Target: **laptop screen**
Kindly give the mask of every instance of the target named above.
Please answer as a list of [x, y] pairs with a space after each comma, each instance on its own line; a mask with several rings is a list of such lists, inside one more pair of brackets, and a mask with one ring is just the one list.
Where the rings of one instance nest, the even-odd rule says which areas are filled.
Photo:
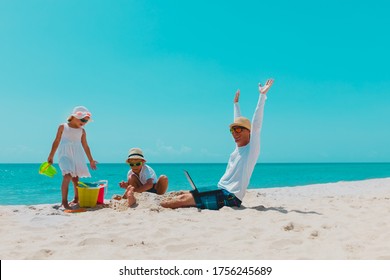
[[188, 181], [193, 189], [195, 190], [197, 189], [191, 177], [192, 176], [190, 176], [188, 171], [184, 170], [184, 173]]

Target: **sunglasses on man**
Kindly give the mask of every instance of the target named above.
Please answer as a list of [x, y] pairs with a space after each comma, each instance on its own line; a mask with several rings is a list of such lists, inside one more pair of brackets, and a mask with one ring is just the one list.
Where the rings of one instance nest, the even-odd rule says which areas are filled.
[[130, 167], [139, 166], [141, 166], [143, 164], [142, 160], [141, 162], [133, 163], [129, 163]]
[[233, 132], [240, 133], [244, 130], [242, 129], [246, 129], [244, 127], [236, 126], [231, 128], [230, 127], [230, 132], [233, 133]]

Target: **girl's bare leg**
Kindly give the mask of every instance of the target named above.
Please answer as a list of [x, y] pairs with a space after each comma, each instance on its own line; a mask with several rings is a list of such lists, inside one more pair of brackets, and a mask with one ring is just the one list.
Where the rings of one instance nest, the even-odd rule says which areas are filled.
[[72, 178], [70, 174], [65, 174], [63, 177], [62, 183], [61, 186], [62, 200], [62, 204], [66, 209], [70, 209], [70, 207], [68, 203], [68, 190], [69, 184]]
[[76, 203], [76, 205], [79, 201], [78, 194], [78, 189], [77, 189], [79, 177], [72, 177], [72, 180], [74, 188], [74, 199], [70, 202], [72, 203]]

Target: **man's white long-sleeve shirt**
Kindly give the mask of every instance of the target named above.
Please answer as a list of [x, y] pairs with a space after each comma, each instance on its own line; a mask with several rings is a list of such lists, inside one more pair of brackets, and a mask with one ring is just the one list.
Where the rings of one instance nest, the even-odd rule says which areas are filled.
[[[240, 147], [236, 147], [232, 154], [231, 153], [225, 173], [220, 180], [217, 187], [224, 189], [233, 194], [242, 201], [245, 195], [252, 174], [260, 153], [260, 134], [262, 125], [264, 106], [266, 98], [266, 94], [260, 94], [260, 96], [254, 113], [251, 125], [250, 141], [246, 146]], [[238, 103], [234, 103], [234, 118], [240, 117], [240, 109]]]

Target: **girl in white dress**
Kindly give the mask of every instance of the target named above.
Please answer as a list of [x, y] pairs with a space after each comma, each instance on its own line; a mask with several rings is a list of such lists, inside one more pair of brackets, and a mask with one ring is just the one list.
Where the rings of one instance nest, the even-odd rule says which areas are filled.
[[52, 164], [55, 153], [58, 147], [59, 166], [62, 172], [63, 178], [61, 187], [62, 197], [62, 205], [67, 209], [71, 208], [68, 203], [68, 190], [70, 181], [73, 182], [75, 195], [73, 203], [78, 203], [78, 198], [77, 185], [80, 177], [91, 177], [86, 162], [84, 152], [87, 156], [91, 167], [95, 171], [97, 162], [93, 159], [86, 137], [86, 133], [83, 127], [90, 120], [91, 114], [87, 108], [83, 106], [78, 106], [73, 109], [72, 115], [68, 118], [68, 122], [60, 125], [58, 129], [57, 134], [53, 143], [51, 151], [48, 157], [48, 163]]

